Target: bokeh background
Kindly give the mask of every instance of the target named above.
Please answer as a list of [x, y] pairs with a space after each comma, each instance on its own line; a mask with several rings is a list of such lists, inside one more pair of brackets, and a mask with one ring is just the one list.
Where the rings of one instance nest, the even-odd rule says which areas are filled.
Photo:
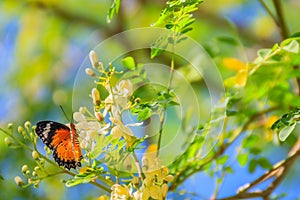
[[[72, 113], [72, 93], [74, 80], [79, 67], [88, 54], [98, 43], [115, 34], [132, 28], [149, 27], [159, 16], [160, 11], [164, 8], [166, 2], [158, 0], [123, 0], [119, 13], [107, 24], [107, 13], [111, 3], [111, 0], [87, 0], [83, 1], [67, 0], [63, 1], [53, 0], [0, 0], [0, 127], [6, 129], [7, 123], [12, 122], [16, 126], [29, 120], [33, 123], [43, 119], [54, 119], [58, 121], [66, 121], [57, 105], [62, 105], [67, 113]], [[255, 0], [248, 1], [242, 0], [216, 0], [203, 2], [195, 14], [196, 21], [193, 26], [194, 30], [187, 34], [201, 44], [215, 61], [224, 79], [233, 73], [222, 65], [222, 58], [233, 56], [243, 61], [253, 60], [256, 56], [256, 51], [261, 48], [274, 46], [273, 44], [281, 41], [280, 35], [275, 24], [259, 2]], [[22, 189], [16, 186], [14, 177], [21, 174], [21, 166], [32, 156], [27, 152], [15, 151], [6, 147], [3, 141], [5, 136], [0, 133], [0, 172], [4, 178], [0, 181], [1, 199], [94, 199], [103, 193], [90, 184], [82, 185], [72, 188], [67, 188], [61, 183], [59, 178], [48, 179], [37, 188]], [[185, 182], [170, 198], [176, 198], [182, 188], [191, 192], [184, 197], [192, 199], [208, 198], [213, 192], [216, 180], [203, 173], [198, 173]], [[246, 168], [233, 165], [235, 173], [226, 177], [220, 191], [223, 196], [233, 194], [238, 187], [260, 175], [264, 170], [258, 168], [254, 174], [249, 174]], [[286, 179], [276, 191], [277, 195], [285, 191], [288, 195], [285, 199], [299, 199], [300, 162], [298, 162], [290, 172]], [[290, 33], [294, 33], [300, 30], [299, 18], [300, 0], [287, 0], [283, 2], [283, 9]], [[283, 159], [288, 149], [283, 146], [275, 148], [266, 146], [264, 154], [274, 162]], [[241, 44], [237, 47], [229, 44], [237, 39]], [[235, 152], [234, 144], [227, 152]], [[116, 48], [121, 48], [123, 44], [116, 44]]]

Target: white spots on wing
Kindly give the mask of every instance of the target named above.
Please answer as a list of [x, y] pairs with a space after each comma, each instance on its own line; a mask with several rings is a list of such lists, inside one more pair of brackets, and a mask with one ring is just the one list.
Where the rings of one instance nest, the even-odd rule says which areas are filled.
[[51, 123], [48, 123], [44, 129], [44, 130], [43, 134], [45, 138], [48, 138], [48, 135], [51, 129]]

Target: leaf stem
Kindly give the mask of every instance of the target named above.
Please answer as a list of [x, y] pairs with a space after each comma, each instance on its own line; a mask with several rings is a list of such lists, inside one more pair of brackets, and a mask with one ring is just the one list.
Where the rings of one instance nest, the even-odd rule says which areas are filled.
[[[172, 45], [172, 50], [171, 52], [172, 54], [170, 68], [170, 74], [169, 78], [167, 91], [170, 92], [171, 87], [173, 78], [174, 71], [175, 65], [174, 60], [174, 56], [176, 40], [177, 40], [176, 34], [173, 30], [172, 35], [173, 42]], [[162, 112], [162, 116], [160, 118], [159, 132], [157, 146], [157, 150], [156, 155], [158, 158], [159, 154], [161, 145], [162, 136], [163, 132], [163, 127], [165, 119], [166, 113], [166, 108], [163, 108]]]

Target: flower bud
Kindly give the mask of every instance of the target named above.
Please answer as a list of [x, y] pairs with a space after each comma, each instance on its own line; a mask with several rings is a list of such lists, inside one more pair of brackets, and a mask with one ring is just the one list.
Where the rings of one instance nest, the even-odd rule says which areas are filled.
[[170, 175], [167, 175], [165, 178], [166, 181], [168, 182], [172, 182], [174, 180], [174, 176]]
[[11, 146], [12, 144], [12, 142], [10, 138], [6, 137], [5, 137], [4, 141], [7, 146]]
[[28, 176], [30, 175], [30, 171], [28, 170], [24, 173]]
[[141, 99], [139, 98], [137, 98], [133, 101], [136, 103], [140, 103]]
[[28, 121], [26, 121], [24, 125], [28, 130], [31, 126], [31, 123]]
[[89, 57], [90, 61], [93, 67], [96, 68], [99, 66], [98, 61], [98, 57], [95, 51], [93, 49], [91, 52], [90, 50]]
[[33, 171], [32, 174], [33, 177], [36, 177], [37, 176], [37, 172], [35, 171]]
[[97, 88], [93, 88], [92, 91], [92, 97], [94, 105], [100, 105], [101, 101], [100, 96], [100, 94]]
[[37, 184], [36, 182], [33, 186], [35, 187], [33, 188], [38, 188], [39, 186], [38, 182]]
[[100, 121], [103, 121], [104, 119], [104, 117], [102, 113], [100, 112], [96, 112], [94, 113], [96, 118]]
[[32, 156], [34, 160], [38, 160], [39, 158], [39, 153], [38, 152], [34, 150], [33, 152], [32, 150]]
[[61, 184], [62, 183], [66, 183], [67, 181], [64, 179], [60, 179]]
[[105, 195], [102, 195], [98, 197], [97, 200], [109, 200], [109, 197]]
[[28, 166], [27, 165], [23, 165], [22, 168], [22, 173], [26, 173], [28, 170]]
[[147, 158], [145, 157], [142, 158], [142, 162], [143, 168], [145, 168], [147, 171], [149, 167], [149, 162]]
[[80, 107], [79, 110], [79, 111], [81, 114], [85, 114], [85, 108], [84, 107]]
[[25, 129], [21, 126], [18, 126], [18, 132], [22, 134], [24, 130]]
[[96, 75], [94, 71], [90, 68], [86, 68], [85, 71], [86, 74], [92, 77], [94, 77]]
[[168, 185], [165, 183], [164, 183], [161, 188], [161, 192], [164, 199], [167, 195], [168, 191]]
[[14, 180], [15, 180], [15, 182], [18, 186], [22, 186], [23, 184], [23, 180], [20, 178], [22, 177], [16, 176]]
[[139, 177], [135, 177], [137, 176], [133, 177], [132, 182], [135, 188], [137, 188], [139, 185], [140, 180]]
[[41, 165], [44, 165], [45, 163], [45, 161], [42, 157], [40, 160]]
[[34, 172], [35, 170], [36, 172], [40, 170], [40, 168], [41, 167], [37, 166], [34, 168]]
[[9, 128], [7, 129], [12, 129], [13, 125], [12, 123], [9, 123], [7, 127]]

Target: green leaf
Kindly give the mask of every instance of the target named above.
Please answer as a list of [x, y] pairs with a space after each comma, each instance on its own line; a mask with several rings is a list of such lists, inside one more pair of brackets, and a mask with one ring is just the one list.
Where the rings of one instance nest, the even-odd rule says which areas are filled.
[[257, 145], [257, 143], [259, 140], [260, 139], [259, 136], [255, 135], [251, 135], [249, 136], [243, 140], [242, 145], [242, 147], [246, 148], [250, 148]]
[[252, 173], [256, 170], [257, 162], [255, 159], [251, 159], [248, 166], [248, 170], [251, 174]]
[[147, 119], [151, 116], [152, 113], [150, 108], [148, 107], [144, 108], [144, 109], [139, 111], [138, 114], [138, 119], [139, 121], [143, 121]]
[[299, 44], [296, 40], [292, 40], [288, 45], [284, 46], [283, 45], [283, 49], [289, 52], [294, 53], [298, 53], [299, 51]]
[[257, 147], [253, 147], [249, 149], [249, 152], [252, 154], [257, 155], [261, 153], [263, 151], [259, 148]]
[[226, 36], [219, 36], [221, 37], [217, 37], [216, 39], [221, 42], [226, 43], [233, 46], [237, 46], [239, 44], [237, 40], [234, 38]]
[[216, 160], [216, 163], [219, 165], [224, 165], [227, 161], [229, 157], [229, 155], [225, 155], [220, 157]]
[[233, 167], [227, 166], [225, 166], [223, 170], [228, 173], [231, 174], [235, 173], [234, 172], [232, 168]]
[[152, 47], [151, 48], [151, 59], [152, 59], [161, 54], [164, 50], [160, 48]]
[[258, 56], [262, 58], [263, 59], [264, 59], [271, 54], [272, 50], [270, 49], [260, 49], [260, 51], [259, 49], [257, 53], [258, 55]]
[[110, 23], [111, 21], [111, 20], [115, 14], [119, 12], [120, 4], [121, 4], [121, 0], [113, 0], [111, 6], [108, 11], [107, 18], [107, 23]]
[[247, 163], [248, 162], [249, 154], [247, 153], [242, 153], [238, 155], [237, 158], [238, 162], [240, 165], [240, 166], [244, 167]]
[[291, 134], [294, 129], [295, 129], [296, 123], [292, 124], [291, 126], [287, 126], [281, 129], [278, 136], [279, 136], [280, 141], [285, 141], [287, 137]]
[[269, 160], [264, 157], [262, 157], [258, 159], [257, 162], [261, 167], [268, 170], [272, 168], [273, 166], [272, 165], [269, 161]]
[[124, 66], [125, 67], [130, 70], [134, 70], [136, 67], [135, 62], [133, 57], [127, 57], [121, 60], [121, 61]]

